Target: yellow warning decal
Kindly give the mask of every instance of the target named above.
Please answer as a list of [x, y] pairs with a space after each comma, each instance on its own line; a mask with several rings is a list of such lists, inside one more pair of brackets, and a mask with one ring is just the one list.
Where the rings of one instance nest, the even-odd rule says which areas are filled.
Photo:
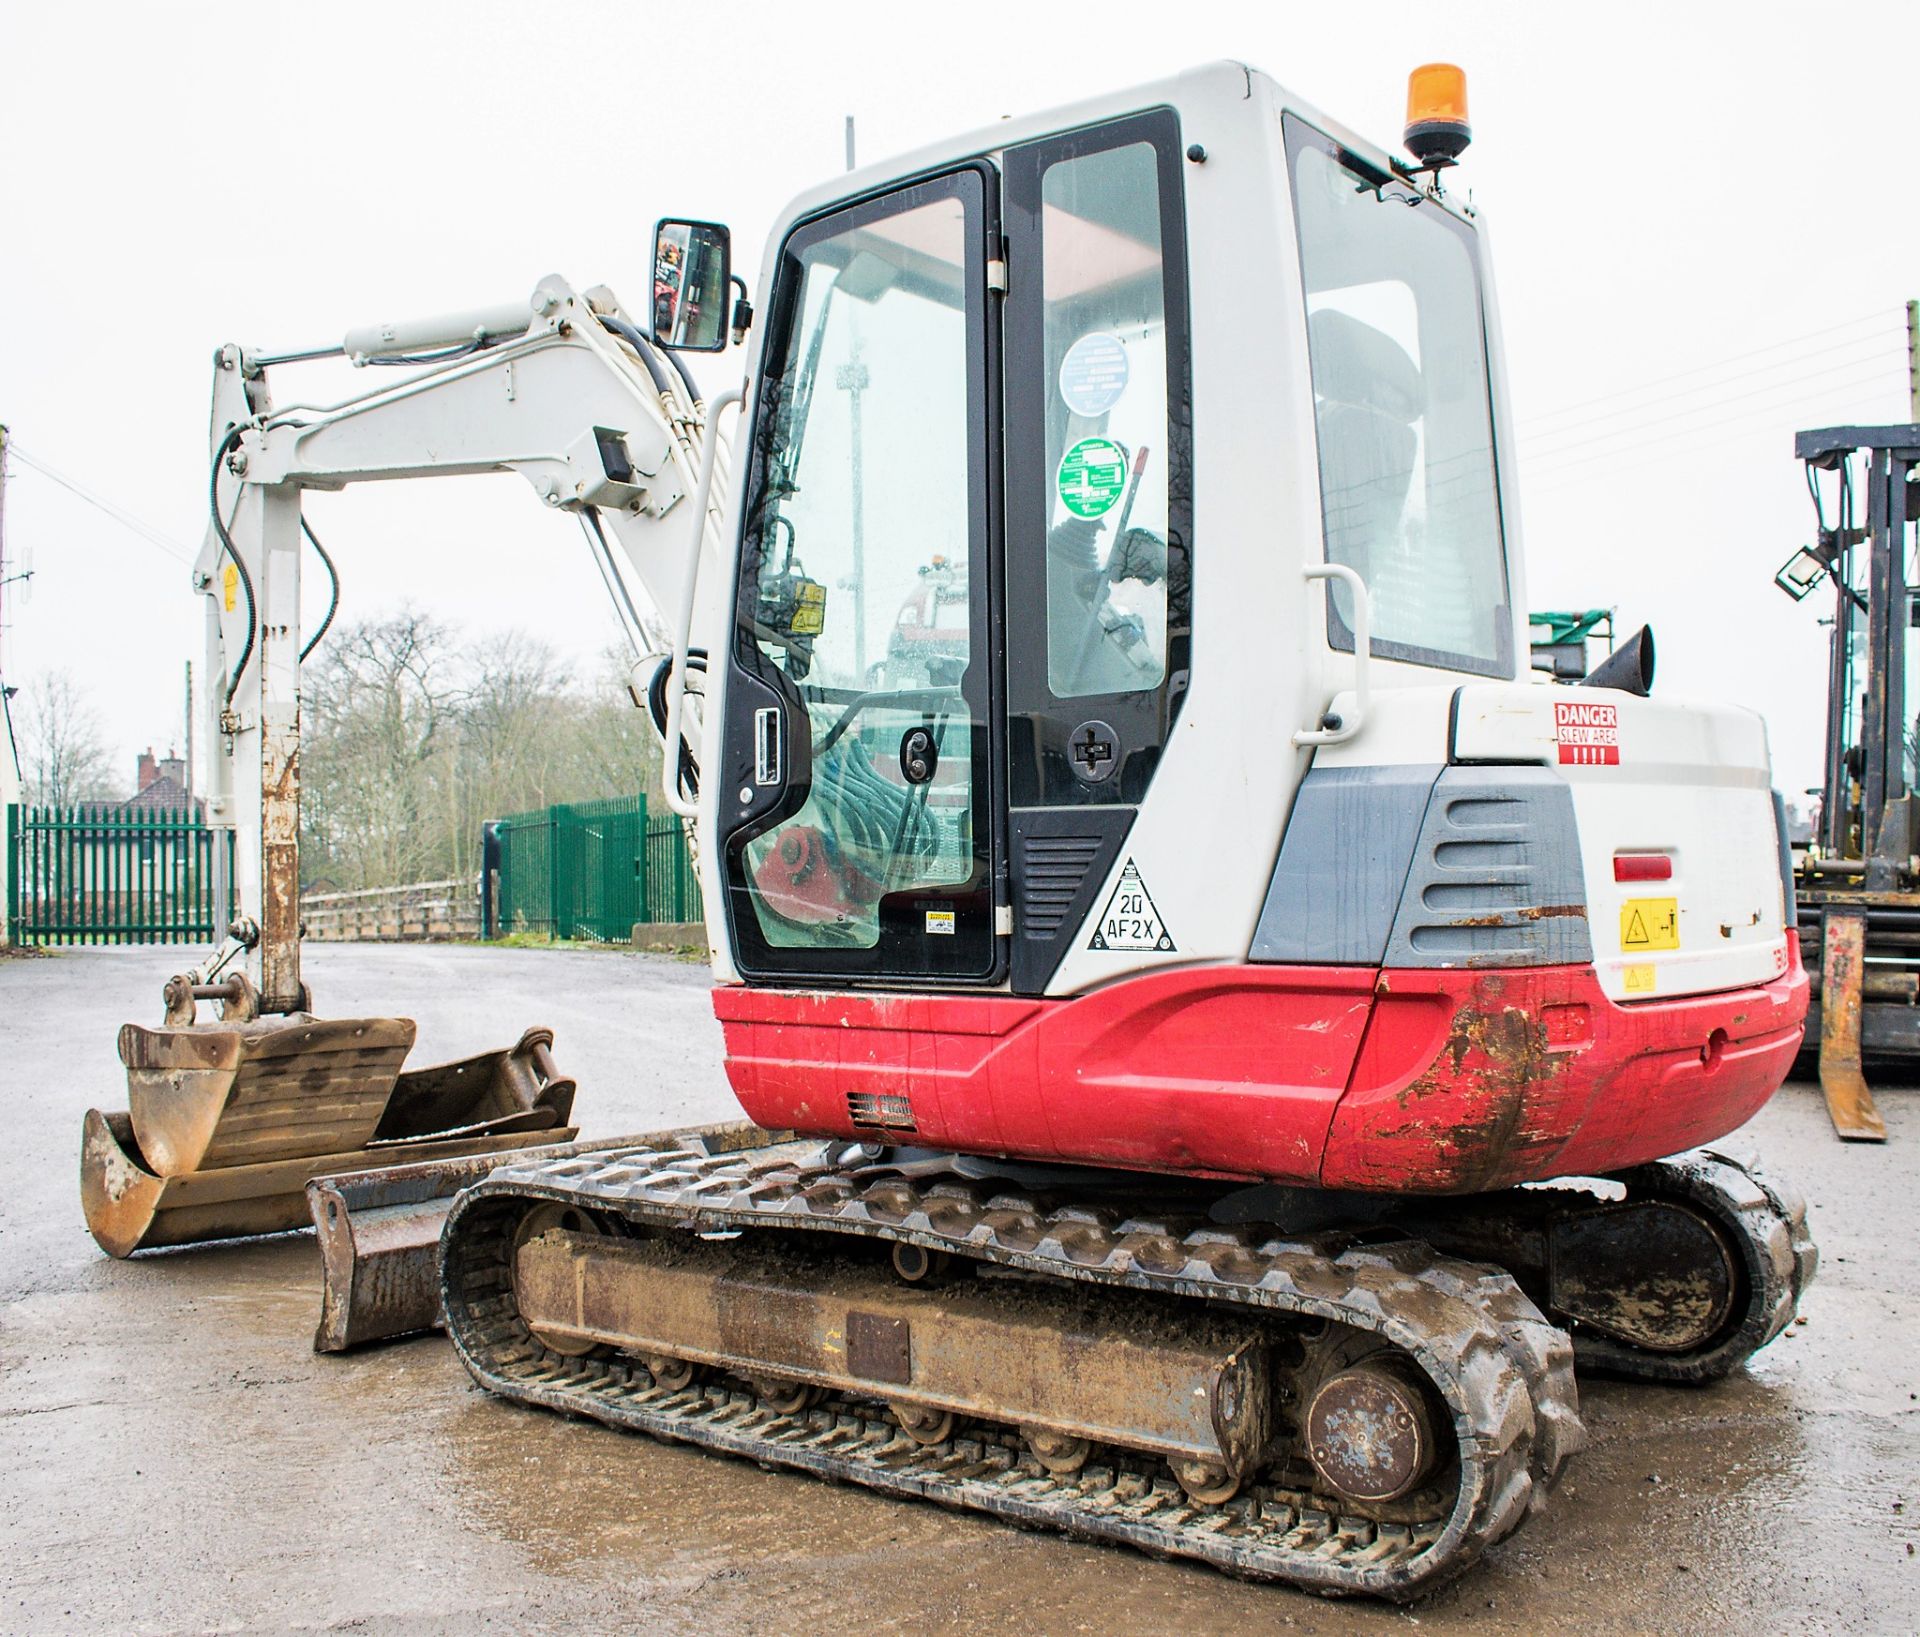
[[1625, 966], [1622, 970], [1625, 990], [1629, 993], [1652, 993], [1655, 988], [1655, 967], [1650, 964], [1636, 964]]
[[1680, 945], [1676, 897], [1627, 899], [1623, 902], [1620, 913], [1620, 939], [1622, 950], [1628, 953], [1678, 949]]
[[234, 612], [236, 605], [236, 592], [238, 584], [238, 568], [230, 562], [224, 566], [222, 574], [223, 602], [225, 611]]

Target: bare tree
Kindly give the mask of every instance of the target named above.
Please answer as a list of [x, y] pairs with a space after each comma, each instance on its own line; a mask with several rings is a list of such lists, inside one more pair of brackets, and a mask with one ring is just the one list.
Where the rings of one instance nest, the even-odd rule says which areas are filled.
[[458, 694], [449, 657], [449, 629], [416, 610], [404, 609], [392, 617], [348, 626], [328, 645], [324, 658], [309, 671], [304, 704], [303, 811], [311, 858], [308, 874], [324, 874], [343, 887], [387, 885], [421, 879], [444, 864], [436, 787], [448, 776], [449, 731]]
[[119, 791], [112, 772], [112, 760], [97, 713], [82, 685], [67, 671], [45, 673], [21, 691], [26, 708], [21, 713], [21, 751], [27, 800], [53, 806], [118, 799]]
[[409, 609], [399, 615], [345, 627], [307, 672], [303, 703], [303, 877], [345, 889], [472, 874], [478, 867], [482, 825], [488, 820], [557, 803], [643, 794], [652, 789], [660, 759], [651, 726], [627, 695], [625, 656], [610, 654], [588, 676], [574, 676], [549, 646], [513, 629], [472, 640]]

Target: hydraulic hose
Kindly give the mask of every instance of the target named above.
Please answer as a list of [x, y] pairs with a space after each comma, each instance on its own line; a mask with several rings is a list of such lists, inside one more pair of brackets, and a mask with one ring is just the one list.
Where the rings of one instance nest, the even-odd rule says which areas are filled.
[[[665, 740], [668, 721], [667, 685], [673, 669], [673, 659], [670, 653], [656, 667], [647, 690], [648, 712], [658, 734]], [[689, 748], [682, 739], [676, 780], [690, 798], [698, 796], [698, 767]], [[687, 670], [689, 674], [706, 674], [709, 656], [704, 648], [694, 647], [687, 651]]]
[[676, 350], [669, 348], [662, 348], [668, 361], [680, 378], [692, 403], [698, 405], [704, 401], [704, 396]]
[[627, 320], [602, 315], [601, 322], [609, 330], [628, 342], [641, 357], [660, 391], [664, 393], [670, 390], [657, 365], [657, 357], [663, 355], [683, 384], [690, 403], [697, 405], [703, 402], [703, 395], [676, 351], [660, 345], [650, 333], [639, 328]]
[[299, 661], [303, 663], [325, 635], [334, 619], [339, 607], [340, 583], [336, 565], [303, 516], [301, 523], [302, 531], [319, 556], [329, 575], [331, 587], [329, 606], [320, 626], [299, 653]]
[[224, 461], [230, 449], [238, 443], [243, 428], [235, 427], [230, 429], [217, 448], [212, 464], [209, 483], [209, 505], [212, 525], [225, 551], [235, 565], [245, 593], [247, 609], [247, 633], [239, 661], [227, 683], [223, 704], [230, 706], [254, 647], [257, 622], [257, 608], [250, 574], [220, 516], [218, 482]]
[[604, 328], [627, 342], [649, 373], [658, 392], [665, 396], [671, 393], [672, 385], [660, 363], [650, 337], [626, 320], [608, 315], [599, 315]]

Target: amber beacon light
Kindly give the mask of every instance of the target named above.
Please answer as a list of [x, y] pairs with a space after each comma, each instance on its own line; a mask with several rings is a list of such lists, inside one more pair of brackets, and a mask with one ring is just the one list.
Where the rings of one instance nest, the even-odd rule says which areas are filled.
[[1403, 141], [1422, 169], [1436, 170], [1455, 164], [1471, 141], [1465, 72], [1456, 65], [1435, 62], [1415, 68], [1409, 76], [1407, 120]]

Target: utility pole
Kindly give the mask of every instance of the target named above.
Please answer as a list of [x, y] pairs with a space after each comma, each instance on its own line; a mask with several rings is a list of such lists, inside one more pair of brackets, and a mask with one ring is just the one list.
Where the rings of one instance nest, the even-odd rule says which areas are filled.
[[[0, 424], [0, 643], [4, 642], [5, 622], [5, 587], [8, 582], [5, 531], [6, 460], [9, 434], [8, 429], [4, 424]], [[4, 664], [0, 662], [0, 678], [4, 678]]]
[[184, 683], [184, 707], [185, 781], [187, 804], [190, 814], [193, 806], [194, 766], [194, 733], [193, 670], [192, 663], [189, 659], [185, 662]]
[[[1909, 370], [1910, 418], [1920, 424], [1920, 300], [1909, 300], [1906, 305]], [[851, 143], [851, 121], [849, 121], [849, 143]]]

